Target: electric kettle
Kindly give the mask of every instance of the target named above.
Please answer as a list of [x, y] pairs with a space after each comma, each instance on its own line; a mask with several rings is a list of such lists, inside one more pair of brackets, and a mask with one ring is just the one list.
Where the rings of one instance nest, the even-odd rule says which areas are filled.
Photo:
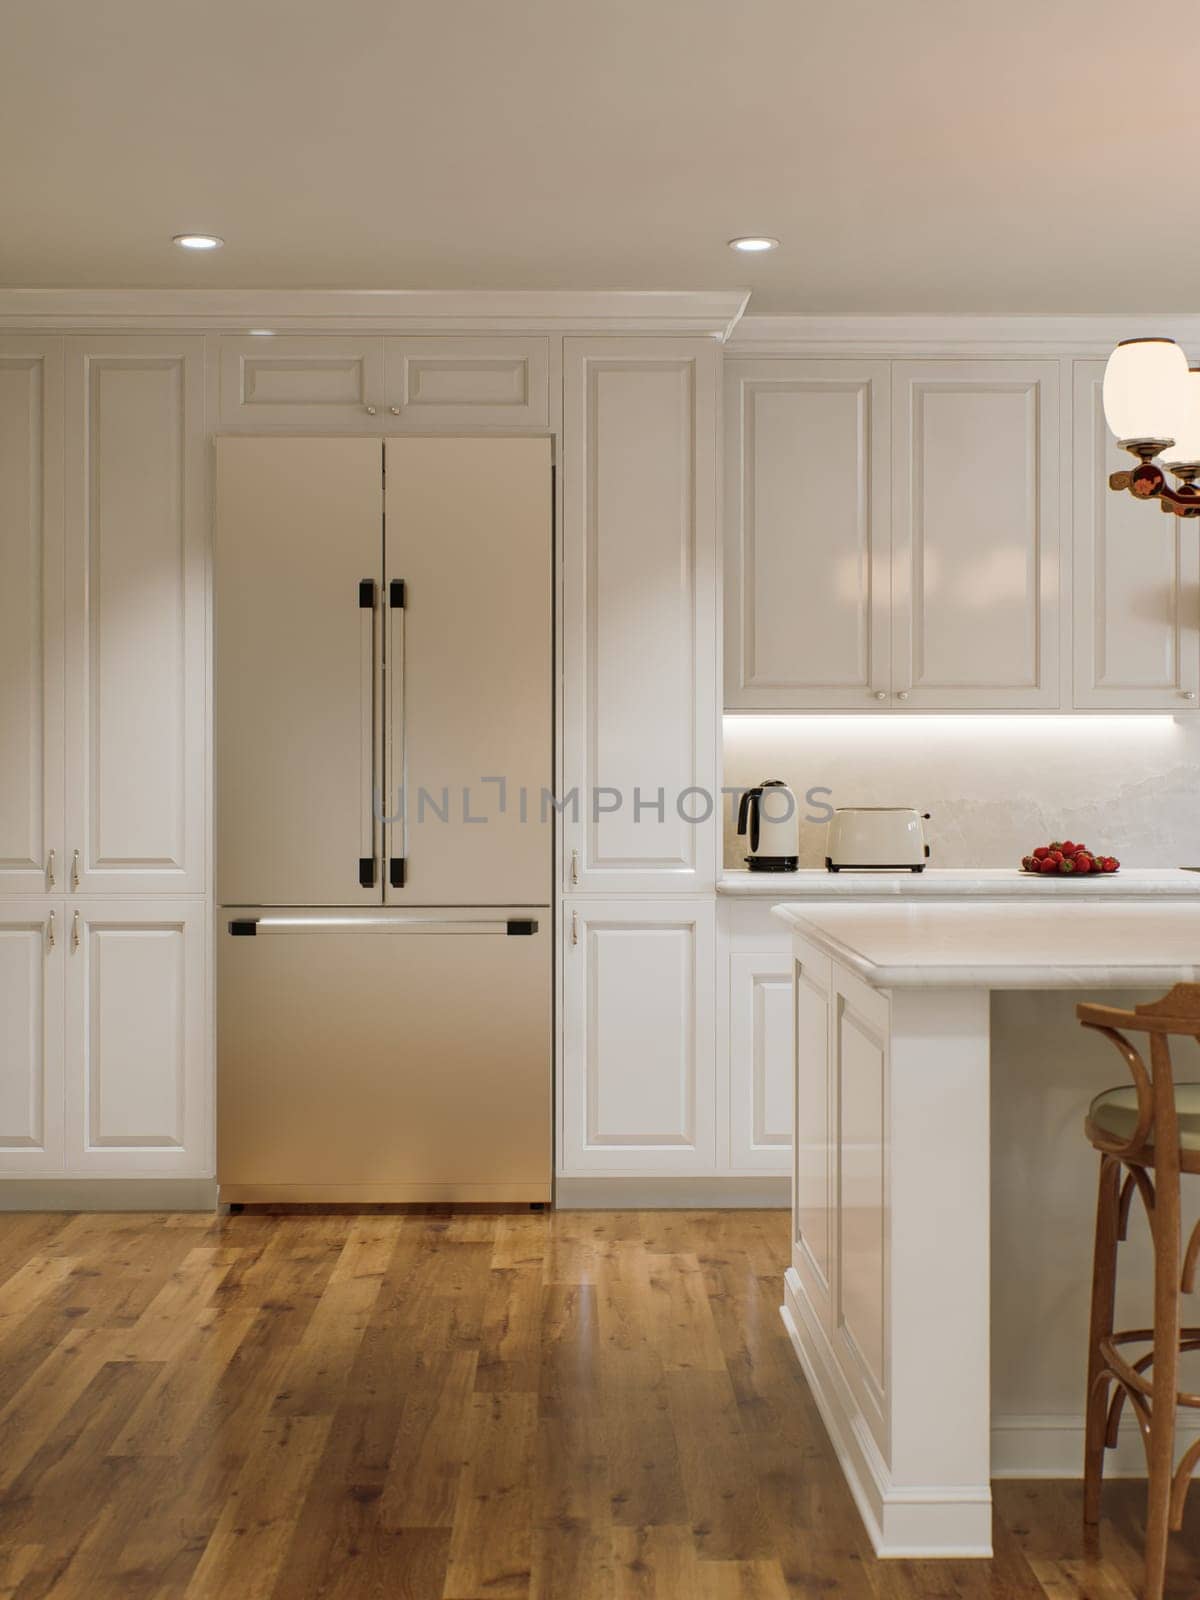
[[765, 780], [762, 784], [743, 792], [740, 799], [737, 828], [738, 835], [747, 839], [749, 853], [744, 858], [750, 871], [763, 872], [793, 872], [797, 870], [799, 858], [799, 813], [795, 794], [780, 780]]

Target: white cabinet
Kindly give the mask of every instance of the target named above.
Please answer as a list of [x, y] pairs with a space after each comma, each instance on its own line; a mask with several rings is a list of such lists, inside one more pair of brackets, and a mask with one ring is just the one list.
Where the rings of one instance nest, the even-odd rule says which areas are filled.
[[66, 696], [66, 888], [85, 893], [203, 892], [206, 886], [207, 734], [206, 630], [208, 553], [202, 338], [97, 337], [66, 342], [67, 555]]
[[0, 339], [0, 742], [0, 894], [43, 894], [61, 874], [64, 845], [63, 804], [63, 707], [62, 340], [12, 335]]
[[560, 1173], [667, 1176], [712, 1172], [715, 1164], [715, 908], [710, 898], [628, 899], [567, 899], [564, 912], [563, 995], [564, 1038], [559, 1161]]
[[382, 430], [385, 418], [383, 340], [377, 337], [326, 337], [230, 336], [218, 340], [219, 419], [222, 427], [287, 425], [296, 428], [346, 429], [356, 431]]
[[893, 697], [905, 710], [1053, 708], [1060, 703], [1058, 642], [1060, 487], [1059, 363], [1055, 361], [900, 361], [893, 364]]
[[595, 892], [697, 892], [715, 881], [719, 827], [716, 730], [718, 697], [716, 500], [717, 348], [711, 341], [686, 339], [568, 339], [564, 349], [563, 728], [563, 837], [568, 887]]
[[890, 383], [886, 361], [762, 359], [727, 361], [725, 368], [725, 705], [731, 709], [877, 708], [876, 694], [891, 689]]
[[832, 1283], [836, 1241], [835, 1183], [836, 1179], [835, 1129], [836, 1091], [832, 1048], [832, 964], [828, 956], [798, 939], [787, 959], [794, 982], [794, 1054], [790, 1067], [794, 1080], [793, 1147], [792, 1263], [824, 1328], [831, 1333], [833, 1323]]
[[547, 338], [407, 336], [387, 339], [385, 346], [387, 424], [445, 430], [463, 427], [546, 429], [549, 419], [549, 344]]
[[1200, 687], [1200, 546], [1193, 522], [1162, 514], [1132, 496], [1108, 489], [1109, 473], [1129, 468], [1133, 458], [1116, 447], [1105, 422], [1101, 400], [1103, 361], [1077, 361], [1074, 370], [1074, 700], [1076, 708], [1185, 710], [1196, 707]]
[[793, 1009], [791, 956], [786, 949], [760, 952], [734, 951], [729, 954], [729, 1163], [732, 1171], [789, 1173], [792, 1164], [793, 1076]]
[[222, 428], [281, 428], [362, 433], [470, 428], [541, 430], [549, 422], [549, 341], [546, 337], [500, 336], [295, 337], [294, 336], [224, 336], [217, 341], [217, 410]]
[[35, 899], [10, 899], [0, 902], [0, 1177], [39, 1176], [63, 1171], [64, 968], [65, 934], [63, 900], [42, 895]]
[[206, 911], [201, 901], [150, 899], [67, 902], [65, 1157], [66, 1172], [78, 1176], [202, 1176], [212, 1172], [211, 1093], [206, 989]]

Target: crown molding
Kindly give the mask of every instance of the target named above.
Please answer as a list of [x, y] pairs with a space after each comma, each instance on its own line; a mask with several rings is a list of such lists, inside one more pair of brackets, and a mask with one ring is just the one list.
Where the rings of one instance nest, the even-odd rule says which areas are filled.
[[749, 298], [749, 291], [533, 291], [181, 289], [53, 289], [0, 287], [0, 327], [239, 332], [266, 324], [279, 333], [355, 332], [380, 334], [413, 332], [616, 333], [705, 336], [725, 341], [741, 317]]
[[1190, 352], [1200, 353], [1200, 316], [1189, 313], [1131, 313], [1127, 314], [1032, 316], [1002, 315], [898, 315], [820, 316], [804, 315], [742, 316], [729, 337], [730, 354], [832, 356], [852, 355], [881, 357], [1028, 354], [1106, 356], [1120, 339], [1152, 333], [1172, 337]]

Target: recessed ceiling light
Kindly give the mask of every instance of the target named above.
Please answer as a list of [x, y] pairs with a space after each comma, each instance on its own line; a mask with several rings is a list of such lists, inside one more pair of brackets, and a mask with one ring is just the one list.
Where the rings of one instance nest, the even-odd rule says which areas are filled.
[[744, 236], [731, 239], [728, 242], [730, 248], [743, 253], [759, 253], [773, 250], [779, 246], [779, 240], [768, 236]]
[[184, 233], [173, 237], [173, 243], [182, 248], [197, 251], [205, 251], [218, 249], [222, 247], [225, 242], [219, 236], [195, 233]]
[[274, 336], [275, 330], [263, 328], [253, 328], [246, 331], [251, 336], [257, 336], [261, 337]]

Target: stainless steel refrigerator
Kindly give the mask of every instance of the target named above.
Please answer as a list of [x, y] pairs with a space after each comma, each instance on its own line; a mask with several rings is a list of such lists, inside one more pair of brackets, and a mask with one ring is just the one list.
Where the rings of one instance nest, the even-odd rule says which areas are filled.
[[551, 442], [527, 437], [312, 438], [245, 436], [218, 439], [215, 566], [217, 866], [218, 1176], [224, 1201], [546, 1201], [551, 1193], [552, 594], [553, 555]]

